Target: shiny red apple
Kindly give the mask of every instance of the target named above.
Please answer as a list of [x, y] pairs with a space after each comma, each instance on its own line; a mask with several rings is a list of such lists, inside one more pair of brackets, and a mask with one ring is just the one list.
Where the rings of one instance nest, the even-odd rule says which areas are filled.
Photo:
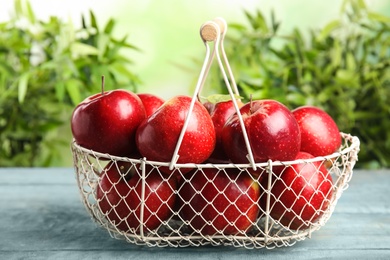
[[[209, 159], [210, 162], [215, 163], [228, 163], [229, 159], [224, 150], [222, 142], [222, 130], [225, 124], [231, 115], [233, 115], [236, 111], [234, 104], [232, 100], [226, 100], [228, 101], [223, 101], [213, 104], [209, 102], [204, 103], [204, 106], [208, 109], [213, 122], [216, 134], [216, 143], [215, 148], [212, 154]], [[239, 108], [243, 105], [241, 101], [237, 101]]]
[[179, 208], [181, 216], [186, 223], [188, 222], [195, 232], [198, 232], [204, 235], [214, 235], [223, 234], [227, 235], [236, 234], [245, 234], [255, 223], [259, 213], [259, 208], [258, 204], [261, 192], [259, 183], [254, 181], [247, 172], [234, 169], [218, 170], [214, 168], [206, 168], [201, 171], [194, 171], [183, 177], [181, 186], [179, 184]]
[[[138, 128], [136, 135], [136, 143], [141, 155], [152, 161], [170, 162], [171, 160], [182, 129], [188, 113], [191, 101], [191, 97], [181, 95], [172, 98], [165, 102], [153, 115], [142, 122]], [[178, 153], [179, 154], [178, 163], [202, 163], [210, 156], [215, 146], [215, 132], [212, 120], [206, 109], [200, 102], [196, 101], [192, 112], [190, 116], [190, 120]]]
[[[148, 232], [157, 228], [165, 221], [166, 221], [172, 216], [176, 198], [175, 190], [177, 186], [175, 177], [163, 177], [156, 168], [147, 167], [144, 181], [141, 177], [141, 173], [139, 170], [131, 169], [128, 164], [120, 162], [116, 163], [113, 162], [108, 165], [103, 173], [97, 189], [97, 198], [98, 204], [102, 212], [113, 225], [121, 231], [128, 232], [139, 233], [142, 227], [144, 232]], [[142, 182], [145, 183], [143, 222], [141, 223]]]
[[[265, 162], [269, 160], [278, 161], [284, 161], [293, 160], [299, 151], [301, 141], [299, 127], [294, 117], [291, 112], [286, 106], [279, 102], [274, 100], [255, 100], [244, 105], [240, 110], [251, 147], [255, 162]], [[228, 120], [222, 130], [222, 142], [226, 153], [233, 163], [248, 163], [247, 155], [248, 153], [239, 119], [237, 114], [233, 114]]]
[[129, 156], [136, 151], [135, 136], [136, 131], [139, 125], [146, 117], [145, 109], [139, 97], [130, 91], [118, 89], [110, 91], [99, 93], [87, 98], [74, 109], [71, 119], [71, 130], [76, 143], [86, 148], [99, 152], [119, 156]]
[[[294, 164], [284, 169], [281, 173], [279, 177], [274, 179], [270, 191], [270, 216], [284, 226], [294, 230], [302, 230], [308, 228], [321, 217], [328, 208], [333, 194], [333, 186], [332, 177], [324, 165], [324, 162], [319, 161], [315, 162], [307, 162]], [[304, 152], [299, 152], [295, 159], [311, 159], [316, 157]], [[262, 207], [265, 211], [266, 205], [265, 200], [262, 200]]]
[[165, 101], [165, 100], [153, 94], [145, 93], [139, 93], [138, 96], [141, 100], [145, 108], [146, 114], [147, 118], [148, 117], [154, 113]]
[[331, 116], [323, 110], [317, 107], [311, 106], [304, 106], [294, 109], [292, 112], [297, 121], [300, 128], [301, 136], [301, 148], [300, 150], [311, 154], [314, 156], [323, 156], [331, 154], [337, 151], [341, 144], [341, 137], [339, 129], [337, 125]]

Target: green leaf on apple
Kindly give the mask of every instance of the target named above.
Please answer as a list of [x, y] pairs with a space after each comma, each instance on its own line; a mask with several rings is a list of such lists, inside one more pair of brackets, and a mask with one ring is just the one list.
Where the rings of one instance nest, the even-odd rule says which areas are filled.
[[[203, 98], [208, 102], [209, 102], [213, 104], [216, 104], [220, 102], [223, 102], [231, 100], [231, 96], [228, 94], [214, 94]], [[235, 99], [238, 100], [243, 99], [242, 97], [238, 95], [234, 95]]]

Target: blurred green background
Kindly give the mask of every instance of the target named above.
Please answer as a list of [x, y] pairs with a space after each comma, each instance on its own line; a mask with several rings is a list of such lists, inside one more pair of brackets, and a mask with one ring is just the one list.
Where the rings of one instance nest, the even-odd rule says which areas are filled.
[[[51, 32], [51, 41], [57, 42], [62, 35], [55, 35], [55, 25], [62, 28], [61, 22], [55, 23], [49, 17], [55, 17], [66, 24], [73, 24], [74, 34], [69, 33], [69, 25], [62, 37], [74, 36], [78, 38], [80, 27], [85, 29], [83, 38], [69, 50], [61, 52], [61, 63], [47, 63], [42, 69], [52, 81], [65, 81], [74, 84], [74, 89], [54, 83], [53, 90], [57, 99], [43, 100], [38, 102], [58, 104], [57, 111], [53, 112], [58, 118], [50, 124], [32, 131], [44, 131], [42, 135], [31, 137], [40, 140], [32, 145], [19, 140], [17, 146], [27, 147], [26, 151], [12, 155], [12, 150], [6, 135], [19, 129], [21, 134], [31, 129], [31, 125], [15, 124], [15, 129], [7, 128], [9, 109], [19, 104], [26, 108], [28, 104], [38, 100], [43, 94], [39, 92], [32, 94], [32, 74], [36, 78], [36, 70], [26, 65], [27, 76], [23, 78], [18, 71], [13, 71], [4, 64], [4, 55], [2, 73], [13, 73], [15, 84], [12, 83], [12, 77], [0, 76], [0, 98], [0, 131], [3, 150], [0, 166], [72, 166], [69, 144], [71, 136], [68, 120], [71, 109], [77, 101], [98, 90], [101, 70], [95, 66], [101, 61], [107, 68], [116, 67], [108, 81], [109, 88], [125, 87], [138, 92], [148, 92], [156, 94], [166, 99], [177, 94], [192, 94], [192, 90], [204, 56], [204, 47], [199, 36], [199, 29], [202, 23], [218, 16], [223, 17], [230, 23], [250, 27], [252, 26], [245, 12], [256, 14], [259, 9], [269, 22], [272, 10], [279, 24], [278, 35], [289, 35], [296, 28], [303, 32], [320, 29], [339, 17], [342, 4], [349, 1], [332, 0], [322, 1], [293, 0], [263, 1], [242, 0], [238, 1], [214, 0], [182, 1], [168, 0], [164, 1], [150, 0], [126, 1], [122, 0], [102, 1], [85, 0], [81, 1], [39, 0], [30, 0], [31, 10], [26, 5], [27, 1], [17, 1], [19, 6], [19, 16], [24, 13], [36, 22], [46, 23], [46, 36]], [[367, 8], [383, 16], [377, 16], [386, 27], [390, 23], [385, 19], [390, 13], [390, 2], [385, 0], [354, 1], [359, 4], [365, 3]], [[18, 7], [14, 8], [15, 0], [2, 1], [0, 12], [0, 22], [4, 31], [10, 26], [9, 20], [15, 18]], [[79, 56], [70, 60], [73, 67], [66, 76], [52, 77], [67, 55], [75, 55]], [[367, 159], [368, 167], [388, 167], [387, 163], [375, 157]], [[18, 21], [16, 25], [20, 31], [9, 33], [8, 37], [18, 38], [24, 22]], [[99, 48], [102, 44], [102, 39], [106, 39], [106, 50], [98, 55]], [[92, 68], [87, 77], [79, 80], [78, 76], [82, 78], [87, 67]], [[10, 89], [16, 90], [16, 94], [5, 96], [4, 92]], [[98, 38], [93, 30], [95, 25], [103, 36]], [[383, 41], [388, 44], [384, 52], [389, 57], [388, 37]], [[385, 108], [381, 118], [389, 115], [389, 109]], [[387, 77], [384, 92], [390, 92]], [[84, 44], [90, 44], [97, 49], [87, 49]], [[8, 50], [4, 47], [2, 51], [5, 56]], [[55, 55], [58, 49], [50, 49]], [[6, 108], [6, 99], [11, 103]], [[132, 78], [127, 83], [124, 78]], [[53, 108], [43, 108], [52, 112]], [[118, 53], [114, 52], [115, 48], [120, 49]], [[6, 45], [4, 36], [2, 45]], [[389, 134], [386, 129], [385, 139]], [[389, 68], [385, 63], [385, 71]], [[21, 95], [20, 89], [25, 89]], [[126, 39], [120, 42], [127, 35]]]

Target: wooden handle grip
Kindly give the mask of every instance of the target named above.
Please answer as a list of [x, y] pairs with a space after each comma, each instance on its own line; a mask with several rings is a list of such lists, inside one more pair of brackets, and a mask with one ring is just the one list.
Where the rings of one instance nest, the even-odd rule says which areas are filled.
[[217, 39], [218, 33], [220, 33], [219, 25], [215, 22], [214, 21], [210, 21], [205, 23], [204, 23], [201, 28], [200, 31], [201, 38], [205, 41], [214, 41]]

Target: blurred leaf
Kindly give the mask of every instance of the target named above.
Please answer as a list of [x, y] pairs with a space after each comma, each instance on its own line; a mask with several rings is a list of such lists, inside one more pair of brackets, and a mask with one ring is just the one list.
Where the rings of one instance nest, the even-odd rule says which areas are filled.
[[55, 83], [55, 90], [56, 96], [59, 101], [63, 101], [65, 97], [66, 91], [65, 85], [64, 81], [60, 80]]
[[22, 74], [19, 79], [18, 88], [18, 99], [19, 103], [23, 103], [26, 95], [28, 86], [28, 82], [30, 75], [27, 71], [26, 73]]
[[119, 47], [123, 47], [136, 50], [140, 51], [140, 49], [134, 45], [129, 43], [127, 40], [128, 36], [127, 35], [125, 36], [121, 39], [119, 40], [115, 39], [111, 39], [112, 43], [116, 44], [115, 45]]
[[346, 68], [350, 71], [355, 71], [357, 69], [355, 60], [354, 55], [350, 52], [349, 51], [346, 55]]
[[73, 104], [76, 105], [80, 103], [82, 101], [80, 91], [81, 84], [82, 85], [80, 81], [75, 79], [70, 79], [65, 82], [65, 84], [66, 90], [69, 95], [71, 99]]
[[81, 17], [82, 28], [85, 29], [87, 28], [87, 25], [85, 20], [85, 16], [83, 14]]
[[26, 11], [26, 15], [29, 20], [31, 23], [35, 23], [36, 21], [35, 15], [32, 9], [31, 5], [29, 1], [26, 1], [25, 6], [27, 10]]
[[289, 93], [286, 98], [289, 102], [295, 102], [301, 104], [305, 104], [307, 103], [306, 99], [308, 98], [302, 94], [298, 92], [295, 93]]
[[110, 72], [116, 75], [120, 75], [119, 74], [125, 77], [131, 77], [133, 76], [132, 72], [123, 64], [118, 62], [111, 64], [111, 65], [108, 69]]
[[330, 49], [330, 55], [331, 63], [333, 67], [333, 68], [337, 68], [341, 65], [342, 57], [342, 49], [341, 45], [339, 41], [335, 41], [333, 46]]
[[90, 19], [91, 27], [95, 29], [96, 29], [97, 32], [99, 32], [99, 30], [95, 15], [94, 15], [93, 11], [91, 11], [89, 12], [90, 16]]
[[246, 28], [247, 27], [241, 24], [234, 23], [230, 23], [229, 26], [229, 28], [234, 29], [238, 31], [245, 31]]
[[99, 59], [100, 60], [101, 60], [105, 53], [108, 46], [110, 42], [110, 40], [109, 36], [104, 34], [101, 34], [97, 36], [97, 52]]
[[390, 23], [390, 17], [377, 13], [373, 12], [368, 12], [368, 18], [369, 18], [376, 21], [384, 23]]
[[275, 34], [278, 30], [280, 25], [280, 23], [276, 22], [276, 20], [274, 10], [271, 10], [271, 23], [273, 31]]
[[74, 55], [79, 56], [79, 55], [83, 56], [90, 55], [98, 55], [99, 51], [96, 47], [86, 44], [78, 42], [73, 42], [70, 47], [73, 54]]
[[115, 25], [115, 21], [111, 18], [107, 23], [104, 29], [104, 33], [107, 34], [111, 34]]
[[23, 16], [23, 13], [22, 0], [15, 0], [14, 3], [14, 7], [16, 16], [19, 17]]
[[336, 29], [341, 27], [341, 22], [338, 20], [334, 20], [330, 22], [321, 30], [321, 32], [318, 36], [318, 40], [321, 41], [322, 41], [328, 37], [329, 37], [330, 33], [334, 31]]

